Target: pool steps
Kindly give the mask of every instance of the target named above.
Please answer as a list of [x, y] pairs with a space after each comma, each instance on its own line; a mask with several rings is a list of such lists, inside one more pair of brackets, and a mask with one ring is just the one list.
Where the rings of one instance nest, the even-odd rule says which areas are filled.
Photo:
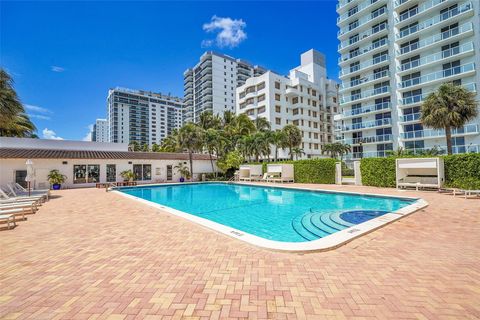
[[317, 212], [312, 208], [308, 213], [298, 216], [292, 220], [292, 227], [297, 233], [305, 239], [310, 241], [318, 239], [347, 228], [353, 225], [353, 224], [347, 222], [340, 218], [340, 212], [335, 212], [331, 213]]

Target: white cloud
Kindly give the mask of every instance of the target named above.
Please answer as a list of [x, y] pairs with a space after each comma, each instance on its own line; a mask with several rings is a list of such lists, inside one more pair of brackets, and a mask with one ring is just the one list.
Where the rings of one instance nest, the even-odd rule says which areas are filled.
[[42, 134], [44, 139], [60, 140], [64, 140], [63, 138], [56, 135], [55, 131], [51, 130], [47, 128], [45, 128], [44, 130], [43, 128]]
[[59, 73], [63, 72], [66, 70], [62, 67], [58, 66], [51, 66], [51, 71]]
[[91, 124], [87, 126], [88, 130], [88, 132], [86, 134], [82, 139], [82, 141], [92, 141], [92, 134], [93, 128], [93, 124]]
[[52, 119], [48, 116], [35, 114], [28, 114], [30, 118], [35, 118], [41, 120], [50, 120]]
[[208, 33], [212, 33], [217, 32], [216, 38], [212, 39], [202, 40], [202, 46], [205, 47], [211, 46], [214, 44], [221, 48], [225, 47], [232, 48], [236, 47], [243, 41], [247, 38], [247, 34], [244, 30], [246, 27], [246, 23], [241, 19], [233, 19], [229, 17], [218, 17], [214, 15], [209, 23], [205, 23], [202, 29]]
[[26, 110], [34, 112], [46, 114], [47, 113], [51, 113], [51, 111], [45, 108], [33, 105], [25, 104], [24, 106]]

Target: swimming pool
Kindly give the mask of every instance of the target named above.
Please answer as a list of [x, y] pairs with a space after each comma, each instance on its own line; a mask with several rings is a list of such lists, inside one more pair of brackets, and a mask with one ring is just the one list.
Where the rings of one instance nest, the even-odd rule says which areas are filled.
[[179, 214], [209, 227], [221, 227], [219, 231], [238, 237], [246, 235], [263, 239], [271, 242], [292, 243], [312, 242], [335, 234], [339, 232], [352, 230], [356, 226], [390, 215], [417, 204], [418, 199], [320, 191], [315, 191], [292, 188], [227, 183], [192, 183], [122, 188], [118, 189], [121, 193], [156, 204], [163, 209], [170, 209], [172, 213]]

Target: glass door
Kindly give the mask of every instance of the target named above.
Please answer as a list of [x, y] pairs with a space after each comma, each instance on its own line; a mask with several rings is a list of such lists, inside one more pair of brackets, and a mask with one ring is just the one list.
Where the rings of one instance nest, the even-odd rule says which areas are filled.
[[[25, 170], [19, 170], [15, 171], [15, 182], [21, 185], [22, 187], [27, 188], [27, 183], [25, 180], [25, 179], [27, 175], [27, 171]], [[33, 183], [32, 186], [33, 188]]]
[[172, 165], [167, 165], [167, 181], [172, 181], [173, 177]]

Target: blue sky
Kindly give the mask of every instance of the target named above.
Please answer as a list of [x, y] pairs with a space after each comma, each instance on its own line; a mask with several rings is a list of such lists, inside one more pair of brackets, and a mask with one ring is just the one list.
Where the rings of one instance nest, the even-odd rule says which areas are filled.
[[327, 54], [328, 73], [331, 78], [338, 77], [335, 0], [299, 2], [250, 1], [238, 2], [115, 2], [111, 1], [103, 2], [0, 2], [0, 64], [14, 77], [16, 89], [37, 127], [40, 137], [82, 140], [88, 132], [88, 127], [97, 118], [104, 118], [106, 114], [106, 97], [109, 88], [117, 86], [149, 90], [183, 96], [183, 71], [198, 62], [200, 55], [207, 50], [214, 50], [247, 60], [284, 74], [299, 64], [299, 55], [312, 47]]

